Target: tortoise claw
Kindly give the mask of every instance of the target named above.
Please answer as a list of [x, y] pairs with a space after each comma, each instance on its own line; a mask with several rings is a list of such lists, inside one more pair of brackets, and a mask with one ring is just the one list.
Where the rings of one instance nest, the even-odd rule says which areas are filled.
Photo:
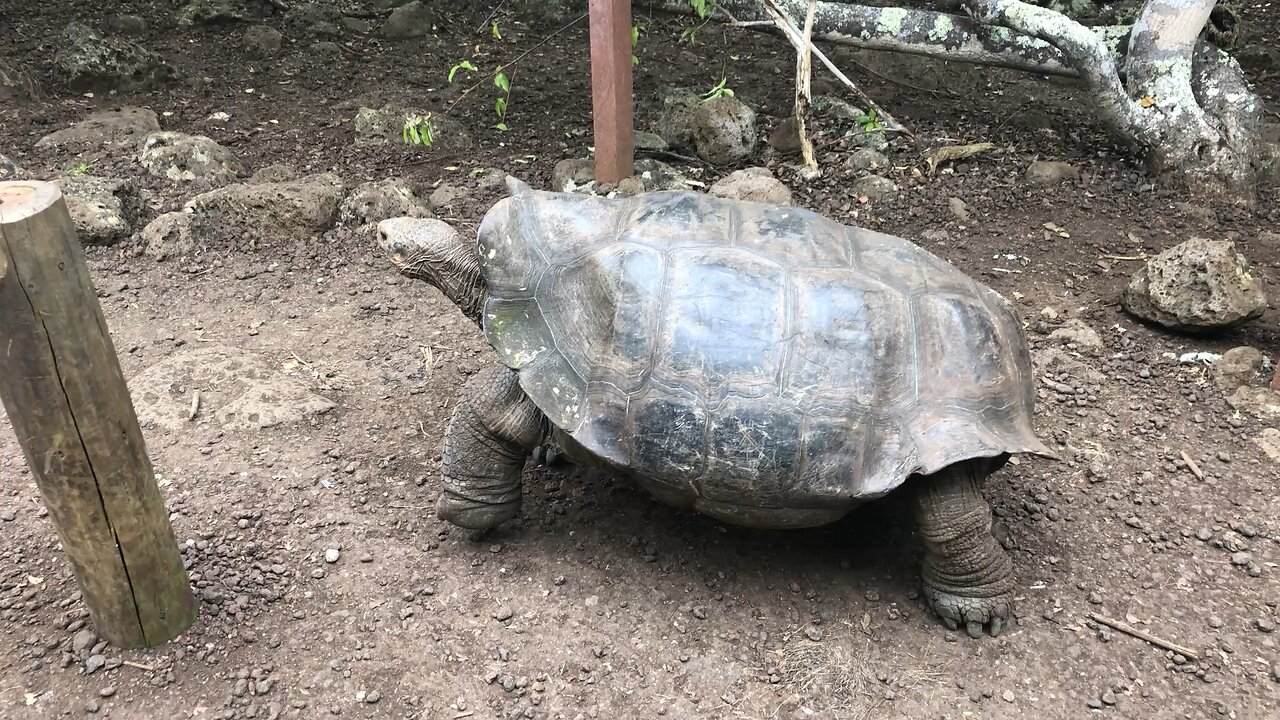
[[989, 597], [960, 595], [933, 586], [925, 581], [925, 596], [931, 609], [936, 613], [949, 630], [958, 630], [962, 625], [969, 636], [976, 639], [988, 635], [994, 637], [1001, 633], [1010, 615], [1011, 598], [1005, 593]]

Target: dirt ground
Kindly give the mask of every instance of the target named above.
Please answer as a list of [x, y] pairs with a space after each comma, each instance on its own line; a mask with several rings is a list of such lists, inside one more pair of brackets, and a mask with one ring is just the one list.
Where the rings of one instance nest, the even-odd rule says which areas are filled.
[[[260, 430], [226, 426], [210, 413], [173, 427], [147, 423], [146, 437], [200, 601], [200, 619], [177, 641], [149, 651], [122, 651], [93, 642], [76, 587], [6, 418], [0, 441], [0, 717], [229, 718], [1081, 718], [1088, 714], [1129, 719], [1280, 718], [1280, 472], [1256, 441], [1265, 425], [1230, 408], [1202, 365], [1178, 363], [1179, 354], [1251, 345], [1278, 359], [1280, 312], [1214, 339], [1177, 336], [1136, 323], [1116, 302], [1138, 258], [1194, 236], [1234, 239], [1274, 296], [1280, 268], [1274, 191], [1255, 213], [1193, 205], [1154, 184], [1094, 125], [1087, 101], [1070, 85], [998, 71], [837, 51], [836, 60], [929, 145], [994, 140], [1000, 151], [935, 175], [912, 176], [921, 149], [895, 140], [899, 200], [879, 206], [849, 196], [841, 146], [819, 143], [827, 175], [807, 183], [765, 149], [761, 156], [811, 209], [917, 241], [1014, 300], [1027, 322], [1038, 368], [1037, 430], [1064, 460], [1023, 459], [994, 475], [987, 487], [1018, 574], [1017, 622], [998, 639], [974, 640], [941, 627], [918, 596], [919, 543], [907, 504], [897, 495], [861, 508], [836, 525], [805, 532], [758, 532], [659, 505], [627, 481], [571, 468], [528, 470], [522, 518], [478, 540], [435, 519], [440, 440], [461, 382], [493, 358], [476, 329], [432, 288], [397, 277], [371, 237], [341, 228], [315, 239], [157, 262], [141, 254], [139, 240], [89, 251], [90, 263], [127, 377], [194, 349], [238, 347], [335, 405], [326, 413]], [[271, 62], [246, 58], [237, 24], [177, 30], [170, 4], [63, 2], [4, 6], [2, 56], [25, 63], [46, 87], [43, 101], [0, 106], [0, 151], [44, 178], [66, 169], [32, 148], [38, 137], [102, 109], [137, 103], [161, 113], [164, 128], [209, 134], [255, 168], [282, 162], [309, 172], [332, 170], [351, 183], [399, 175], [426, 183], [476, 184], [472, 170], [493, 166], [544, 187], [557, 160], [586, 155], [591, 136], [585, 28], [580, 24], [539, 45], [552, 31], [501, 10], [502, 41], [478, 32], [493, 3], [462, 11], [438, 37], [395, 42], [348, 33], [338, 54], [323, 60], [285, 30], [285, 51]], [[788, 110], [793, 55], [778, 39], [707, 29], [695, 48], [676, 44], [677, 22], [653, 18], [640, 40], [637, 93], [643, 100], [665, 83], [711, 88], [723, 73], [770, 127]], [[442, 77], [459, 58], [501, 62], [533, 49], [515, 70], [508, 133], [495, 131], [485, 88], [453, 109], [480, 141], [476, 152], [440, 154], [402, 146], [356, 147], [350, 120], [358, 106], [400, 99], [445, 105], [458, 96]], [[136, 13], [149, 21], [143, 42], [173, 62], [181, 78], [150, 94], [83, 96], [53, 80], [50, 50], [69, 19], [105, 23], [105, 12]], [[149, 216], [176, 208], [187, 196], [124, 158], [93, 158], [94, 174], [136, 177], [148, 190]], [[1033, 159], [1066, 160], [1084, 169], [1080, 179], [1046, 189], [1027, 185], [1022, 172]], [[1194, 650], [1195, 661], [1089, 621], [1098, 612]], [[1260, 42], [1276, 43], [1280, 12], [1273, 3], [1245, 6]], [[1098, 331], [1103, 346], [1064, 342], [1049, 334], [1073, 318]], [[452, 220], [473, 225], [499, 192], [482, 188]], [[1254, 77], [1271, 110], [1280, 107], [1280, 75]], [[730, 169], [680, 168], [708, 183]], [[972, 217], [961, 223], [947, 199], [962, 198]]]

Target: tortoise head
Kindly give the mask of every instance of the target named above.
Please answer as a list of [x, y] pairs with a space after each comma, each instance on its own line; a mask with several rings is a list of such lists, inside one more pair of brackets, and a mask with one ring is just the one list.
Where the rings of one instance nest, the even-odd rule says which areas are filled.
[[399, 217], [384, 220], [378, 224], [378, 243], [389, 254], [392, 262], [399, 272], [407, 277], [423, 280], [436, 287], [469, 317], [478, 323], [487, 293], [487, 288], [480, 269], [479, 256], [474, 242], [468, 242], [451, 226], [437, 219]]

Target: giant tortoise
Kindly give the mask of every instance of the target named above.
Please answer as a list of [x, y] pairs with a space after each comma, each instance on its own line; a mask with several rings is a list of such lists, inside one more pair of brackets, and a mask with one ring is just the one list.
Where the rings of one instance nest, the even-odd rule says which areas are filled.
[[619, 199], [536, 191], [513, 179], [510, 193], [485, 215], [475, 242], [437, 219], [392, 218], [379, 224], [379, 241], [402, 274], [434, 284], [480, 326], [501, 361], [467, 381], [444, 438], [440, 517], [463, 528], [489, 529], [519, 513], [522, 469], [534, 450], [550, 445], [572, 462], [602, 466], [632, 477], [661, 500], [738, 524], [764, 528], [806, 528], [832, 522], [862, 503], [909, 484], [926, 550], [923, 574], [927, 602], [949, 627], [965, 626], [970, 635], [997, 634], [1008, 617], [1013, 584], [1012, 561], [993, 536], [991, 512], [979, 486], [1014, 453], [1051, 454], [1032, 432], [1033, 372], [1020, 323], [1005, 299], [929, 252], [900, 238], [842, 225], [808, 210], [728, 200], [691, 192], [661, 192]]

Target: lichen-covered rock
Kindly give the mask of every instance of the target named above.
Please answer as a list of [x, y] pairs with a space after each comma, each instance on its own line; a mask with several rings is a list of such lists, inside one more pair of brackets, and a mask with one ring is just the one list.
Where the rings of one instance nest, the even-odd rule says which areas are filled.
[[1250, 415], [1264, 421], [1274, 421], [1280, 419], [1280, 393], [1268, 387], [1259, 387], [1244, 385], [1236, 388], [1234, 392], [1226, 397], [1228, 404], [1236, 411]]
[[247, 29], [242, 38], [243, 46], [248, 54], [257, 58], [268, 58], [277, 54], [281, 48], [283, 37], [279, 31], [267, 25], [256, 25]]
[[88, 151], [114, 151], [127, 150], [131, 153], [139, 149], [147, 136], [160, 130], [158, 116], [151, 109], [125, 106], [119, 109], [99, 112], [71, 126], [46, 135], [36, 142], [35, 148], [70, 154], [76, 154]]
[[828, 119], [840, 123], [855, 123], [866, 115], [865, 111], [838, 97], [829, 95], [814, 95], [810, 106], [813, 114], [817, 117]]
[[1267, 307], [1267, 299], [1260, 284], [1250, 273], [1247, 261], [1236, 251], [1232, 242], [1193, 238], [1151, 258], [1133, 277], [1121, 298], [1123, 309], [1142, 319], [1173, 329], [1189, 332], [1203, 332], [1230, 328], [1261, 316]]
[[887, 178], [875, 175], [868, 175], [855, 180], [851, 187], [852, 192], [859, 197], [866, 197], [871, 203], [885, 203], [896, 198], [898, 191], [898, 186]]
[[137, 183], [130, 179], [116, 179], [80, 175], [60, 178], [57, 183], [62, 189], [66, 205], [75, 225], [78, 237], [84, 245], [110, 245], [128, 237], [134, 230], [144, 210], [144, 204]]
[[637, 152], [644, 151], [667, 151], [670, 147], [668, 143], [659, 135], [655, 133], [642, 131], [637, 131], [634, 133], [633, 144], [634, 148]]
[[181, 212], [164, 214], [151, 223], [143, 232], [147, 253], [157, 257], [173, 256], [207, 248], [216, 248], [220, 250], [249, 249], [262, 245], [311, 239], [332, 228], [336, 220], [339, 206], [345, 194], [345, 184], [333, 174], [321, 174], [279, 183], [234, 184], [195, 196], [188, 201]]
[[572, 192], [595, 182], [593, 159], [588, 158], [561, 159], [555, 166], [552, 175], [551, 190], [557, 192]]
[[274, 6], [267, 0], [190, 0], [176, 12], [176, 19], [179, 26], [183, 27], [224, 22], [259, 20], [268, 16], [274, 11]]
[[194, 218], [191, 213], [183, 211], [164, 213], [157, 217], [145, 226], [141, 234], [145, 253], [157, 260], [162, 260], [189, 255], [196, 250], [198, 240], [196, 230], [193, 225]]
[[389, 39], [405, 39], [424, 36], [430, 34], [436, 26], [436, 15], [435, 11], [417, 0], [393, 9], [382, 29], [383, 36]]
[[73, 22], [68, 25], [62, 35], [59, 48], [54, 58], [55, 69], [68, 85], [78, 89], [108, 89], [139, 90], [155, 87], [173, 76], [172, 68], [157, 54], [132, 41], [119, 38], [106, 38], [81, 23]]
[[1092, 354], [1101, 350], [1104, 345], [1099, 333], [1079, 318], [1073, 318], [1068, 320], [1059, 328], [1051, 332], [1049, 336], [1051, 340], [1065, 345], [1069, 348]]
[[699, 94], [691, 90], [683, 88], [666, 88], [657, 96], [657, 118], [653, 126], [654, 132], [666, 142], [672, 150], [688, 153], [696, 152], [694, 114], [703, 101]]
[[457, 207], [465, 204], [473, 199], [473, 194], [469, 189], [449, 183], [442, 183], [432, 191], [429, 197], [429, 204], [431, 208], [438, 209]]
[[[645, 158], [634, 161], [634, 175], [620, 182], [617, 189], [623, 195], [632, 195], [644, 192], [667, 190], [689, 189], [687, 179], [672, 167], [655, 159]], [[590, 194], [599, 194], [594, 175], [594, 162], [591, 158], [561, 160], [556, 166], [553, 172], [551, 190], [559, 192], [580, 192]]]
[[139, 153], [139, 162], [154, 176], [165, 178], [175, 182], [188, 182], [203, 180], [214, 186], [225, 184], [244, 174], [245, 168], [235, 155], [208, 137], [169, 131], [151, 133], [146, 139]]
[[792, 204], [792, 194], [787, 186], [775, 178], [771, 171], [762, 167], [755, 167], [736, 171], [716, 182], [708, 189], [708, 193], [717, 197], [786, 206]]
[[733, 97], [721, 97], [701, 102], [694, 114], [694, 139], [699, 157], [714, 165], [728, 165], [750, 157], [755, 151], [757, 140], [755, 112], [743, 102]]
[[1210, 375], [1217, 386], [1227, 391], [1232, 391], [1242, 386], [1249, 385], [1259, 378], [1263, 368], [1264, 356], [1258, 349], [1248, 346], [1241, 346], [1227, 350], [1210, 368]]
[[369, 144], [404, 143], [403, 134], [406, 122], [413, 118], [429, 118], [433, 143], [423, 149], [466, 150], [474, 145], [474, 139], [462, 124], [443, 115], [422, 109], [416, 109], [394, 104], [389, 104], [380, 108], [361, 107], [354, 118], [353, 122], [357, 145]]
[[414, 184], [402, 178], [391, 178], [383, 180], [363, 183], [355, 187], [339, 206], [339, 222], [349, 226], [361, 226], [376, 223], [391, 217], [432, 217], [428, 206], [420, 197]]
[[1038, 160], [1031, 163], [1025, 174], [1026, 180], [1033, 185], [1047, 186], [1056, 184], [1079, 177], [1079, 169], [1073, 165], [1060, 161], [1050, 161]]
[[887, 156], [876, 150], [868, 148], [860, 148], [852, 153], [846, 161], [846, 166], [854, 171], [877, 170], [891, 167], [891, 162]]
[[290, 166], [282, 164], [273, 164], [256, 170], [247, 181], [247, 184], [254, 184], [275, 183], [291, 181], [297, 179], [298, 175], [296, 171]]
[[0, 58], [0, 101], [13, 102], [33, 100], [39, 97], [39, 89], [35, 80], [29, 71], [21, 65], [8, 59]]

